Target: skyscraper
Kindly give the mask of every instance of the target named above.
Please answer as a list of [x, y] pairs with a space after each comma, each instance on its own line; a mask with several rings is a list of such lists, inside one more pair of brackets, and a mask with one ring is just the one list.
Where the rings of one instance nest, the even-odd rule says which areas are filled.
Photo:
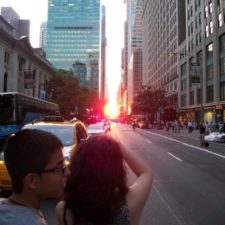
[[43, 49], [45, 52], [46, 48], [46, 44], [47, 32], [47, 22], [43, 22], [40, 27], [40, 34], [39, 43], [39, 47]]
[[[86, 68], [86, 73], [84, 77], [83, 69], [81, 79], [85, 79], [85, 84], [86, 82], [91, 89], [99, 90], [99, 66], [100, 32], [100, 0], [49, 0], [48, 7], [47, 37], [47, 42], [46, 55], [49, 61], [57, 68], [65, 69], [69, 70], [72, 69], [74, 73], [78, 71], [76, 65], [81, 64]], [[74, 74], [78, 77], [79, 77], [79, 74]]]

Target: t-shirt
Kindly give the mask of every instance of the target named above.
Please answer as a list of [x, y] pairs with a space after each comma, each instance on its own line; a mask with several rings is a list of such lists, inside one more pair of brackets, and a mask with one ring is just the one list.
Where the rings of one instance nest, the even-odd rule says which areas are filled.
[[42, 213], [37, 209], [20, 205], [13, 205], [5, 204], [0, 198], [0, 225], [47, 225], [47, 223]]

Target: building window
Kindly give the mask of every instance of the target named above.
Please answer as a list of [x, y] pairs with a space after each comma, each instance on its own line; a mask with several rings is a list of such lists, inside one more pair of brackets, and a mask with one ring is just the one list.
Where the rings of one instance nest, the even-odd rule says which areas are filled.
[[5, 72], [4, 77], [3, 88], [3, 92], [7, 92], [7, 88], [8, 74], [6, 73]]
[[202, 96], [201, 98], [202, 92], [201, 94], [201, 89], [198, 88], [197, 91], [197, 104], [200, 104], [202, 101]]
[[220, 85], [220, 99], [221, 101], [225, 101], [225, 82], [222, 82]]
[[198, 42], [198, 34], [196, 34], [196, 45], [197, 47], [199, 43]]
[[220, 58], [219, 62], [220, 60], [220, 67], [219, 65], [220, 69], [220, 76], [225, 76], [225, 57], [221, 58]]
[[210, 64], [206, 66], [206, 77], [207, 81], [214, 79], [213, 78], [213, 64]]
[[206, 25], [205, 32], [205, 36], [208, 37], [209, 37], [209, 27], [210, 26]]
[[207, 18], [209, 14], [209, 11], [208, 6], [205, 6], [205, 18]]
[[181, 65], [181, 77], [185, 76], [187, 72], [187, 63], [185, 63]]
[[185, 94], [181, 95], [181, 107], [185, 107], [186, 106], [186, 102], [187, 96], [188, 95]]
[[213, 23], [214, 22], [210, 21], [210, 34], [213, 34]]
[[199, 25], [201, 25], [201, 11], [199, 14]]
[[212, 7], [212, 2], [209, 2], [209, 13], [211, 14], [213, 10]]
[[199, 43], [203, 42], [202, 41], [202, 31], [200, 31], [199, 34]]
[[195, 1], [195, 11], [197, 11], [198, 5], [198, 1], [196, 0]]
[[186, 91], [187, 90], [187, 86], [186, 83], [187, 83], [186, 79], [182, 79], [184, 80], [181, 80], [181, 91]]
[[191, 91], [189, 97], [189, 99], [190, 105], [194, 105], [194, 93], [195, 92]]
[[218, 18], [218, 25], [220, 28], [223, 24], [223, 20], [222, 13], [220, 11]]
[[5, 52], [4, 63], [8, 65], [9, 63], [9, 56], [10, 56], [8, 52]]
[[212, 102], [213, 102], [213, 86], [211, 85], [212, 86], [208, 86], [207, 89], [207, 103]]
[[208, 60], [213, 58], [213, 43], [210, 43], [206, 48], [206, 52], [207, 62]]
[[220, 60], [219, 64], [220, 62], [219, 68], [220, 66], [220, 76], [224, 76], [225, 74], [225, 34], [223, 34], [219, 39], [219, 50]]

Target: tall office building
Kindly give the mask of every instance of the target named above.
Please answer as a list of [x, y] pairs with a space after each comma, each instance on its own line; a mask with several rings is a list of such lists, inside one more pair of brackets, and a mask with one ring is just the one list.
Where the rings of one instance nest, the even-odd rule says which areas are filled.
[[[90, 88], [99, 91], [99, 60], [100, 38], [100, 0], [49, 0], [48, 5], [47, 39], [46, 57], [58, 69], [62, 68], [67, 70], [82, 71], [82, 78], [83, 76], [83, 72], [86, 70], [85, 81]], [[77, 64], [80, 68], [81, 63], [83, 68], [84, 66], [86, 69], [77, 69]], [[79, 73], [74, 75], [79, 77]]]
[[106, 48], [107, 44], [106, 33], [106, 11], [105, 6], [102, 6], [101, 9], [101, 67], [100, 88], [100, 95], [101, 99], [106, 99]]
[[45, 52], [46, 48], [47, 30], [47, 22], [43, 22], [40, 27], [40, 32], [39, 47], [42, 48]]
[[186, 36], [185, 15], [185, 8], [186, 0], [169, 0], [171, 1], [163, 0], [144, 0], [143, 19], [143, 85], [149, 85], [154, 89], [160, 89], [165, 90], [166, 94], [167, 106], [163, 108], [164, 120], [174, 120], [176, 116], [178, 97], [178, 73], [177, 69], [178, 65], [178, 59], [179, 45], [184, 41]]
[[214, 1], [210, 0], [199, 1], [190, 1], [186, 0], [186, 38], [180, 47], [179, 52], [180, 53], [178, 70], [179, 78], [179, 96], [178, 103], [179, 109], [178, 114], [181, 120], [182, 119], [199, 122], [204, 121], [212, 122], [212, 123], [217, 129], [221, 123], [225, 123], [225, 2], [221, 0]]
[[142, 43], [143, 25], [142, 21], [143, 7], [143, 0], [126, 0], [127, 10], [127, 20], [125, 24], [125, 45], [123, 54], [124, 59], [123, 60], [124, 65], [122, 65], [123, 71], [123, 77], [122, 81], [124, 82], [123, 88], [124, 86], [128, 91], [123, 91], [127, 96], [125, 99], [127, 103], [127, 109], [131, 108], [132, 103], [135, 95], [141, 88], [142, 84]]

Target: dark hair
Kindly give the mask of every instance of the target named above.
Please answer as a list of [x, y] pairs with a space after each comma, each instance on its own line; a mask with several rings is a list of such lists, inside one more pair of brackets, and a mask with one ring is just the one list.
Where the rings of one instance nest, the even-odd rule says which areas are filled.
[[43, 170], [47, 165], [51, 157], [55, 152], [60, 150], [63, 146], [60, 140], [54, 135], [48, 132], [40, 130], [24, 129], [14, 134], [8, 139], [3, 148], [4, 152], [4, 157], [7, 169], [12, 179], [13, 190], [17, 193], [21, 193], [23, 186], [23, 179], [28, 173], [37, 172]]
[[65, 188], [65, 196], [66, 206], [71, 210], [75, 224], [109, 224], [124, 202], [126, 194], [128, 190], [126, 183], [126, 172], [124, 167], [122, 155], [120, 149], [120, 144], [108, 136], [94, 136], [83, 142], [82, 143], [72, 157], [71, 162], [71, 173]]

